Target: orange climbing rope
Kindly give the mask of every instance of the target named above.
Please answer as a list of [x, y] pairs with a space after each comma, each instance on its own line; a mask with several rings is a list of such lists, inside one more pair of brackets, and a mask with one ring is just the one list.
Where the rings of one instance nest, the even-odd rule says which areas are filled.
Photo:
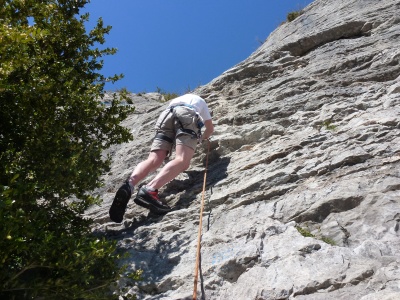
[[193, 300], [197, 300], [197, 288], [198, 278], [199, 268], [201, 249], [202, 224], [204, 206], [204, 202], [206, 185], [207, 172], [208, 164], [208, 158], [210, 150], [210, 141], [207, 139], [208, 144], [206, 158], [206, 164], [205, 166], [204, 177], [202, 195], [200, 212], [199, 225], [198, 235], [197, 252], [195, 269], [194, 278]]

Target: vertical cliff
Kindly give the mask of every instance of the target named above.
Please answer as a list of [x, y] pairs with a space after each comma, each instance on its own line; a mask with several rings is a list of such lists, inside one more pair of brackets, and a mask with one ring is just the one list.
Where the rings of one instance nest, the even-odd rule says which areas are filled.
[[[363, 299], [400, 299], [400, 46], [400, 0], [316, 0], [296, 19], [277, 28], [260, 48], [247, 59], [195, 91], [206, 99], [213, 111], [217, 129], [211, 145], [203, 228], [200, 282], [198, 288], [198, 299], [241, 299], [245, 300], [290, 299]], [[172, 212], [160, 218], [147, 218], [148, 212], [130, 202], [123, 225], [112, 223], [108, 218], [108, 210], [116, 190], [138, 162], [146, 157], [152, 137], [155, 119], [167, 105], [159, 101], [157, 94], [131, 95], [137, 110], [124, 124], [133, 130], [134, 142], [109, 149], [115, 161], [109, 173], [104, 175], [105, 187], [98, 191], [104, 200], [102, 207], [93, 207], [87, 214], [97, 220], [96, 232], [118, 240], [121, 250], [131, 255], [126, 261], [132, 269], [142, 268], [144, 280], [133, 286], [128, 282], [120, 282], [121, 286], [139, 295], [139, 299], [191, 299], [205, 155], [205, 148], [199, 148], [190, 169], [164, 188], [160, 194], [175, 208]]]

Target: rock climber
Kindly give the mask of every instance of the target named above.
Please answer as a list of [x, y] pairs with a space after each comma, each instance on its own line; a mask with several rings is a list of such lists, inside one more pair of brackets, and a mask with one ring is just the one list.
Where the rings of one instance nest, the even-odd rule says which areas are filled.
[[[171, 152], [175, 143], [175, 158], [164, 165], [155, 177], [148, 183], [140, 187], [134, 200], [135, 203], [150, 210], [154, 214], [164, 214], [171, 210], [167, 204], [159, 199], [158, 190], [188, 168], [195, 151], [197, 144], [208, 139], [214, 133], [214, 127], [210, 111], [205, 100], [198, 96], [193, 94], [186, 94], [171, 100], [167, 109], [160, 114], [155, 126], [156, 132], [150, 151], [148, 158], [137, 165], [127, 181], [118, 189], [109, 211], [111, 220], [118, 223], [122, 222], [125, 211], [135, 186], [146, 177], [149, 173], [153, 172], [161, 166], [163, 162]], [[201, 128], [205, 125], [205, 130], [201, 134]]]

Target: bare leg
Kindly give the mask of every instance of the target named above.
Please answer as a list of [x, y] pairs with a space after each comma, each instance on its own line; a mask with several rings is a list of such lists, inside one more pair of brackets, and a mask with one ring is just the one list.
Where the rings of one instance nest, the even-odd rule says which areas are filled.
[[149, 174], [154, 171], [161, 166], [168, 153], [168, 151], [164, 150], [157, 150], [151, 152], [146, 160], [138, 164], [132, 173], [129, 180], [133, 185], [136, 185], [141, 181]]
[[166, 164], [160, 171], [153, 180], [148, 183], [147, 186], [157, 189], [161, 188], [164, 185], [172, 180], [182, 172], [189, 168], [191, 159], [196, 151], [187, 146], [178, 144], [176, 147], [176, 154], [175, 158]]

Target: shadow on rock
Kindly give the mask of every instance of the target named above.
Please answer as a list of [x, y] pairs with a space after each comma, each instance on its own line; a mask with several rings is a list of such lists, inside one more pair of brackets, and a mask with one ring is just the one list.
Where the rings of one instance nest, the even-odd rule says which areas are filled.
[[162, 220], [165, 215], [159, 215], [149, 212], [147, 216], [143, 215], [139, 215], [131, 220], [127, 220], [123, 222], [124, 227], [119, 229], [106, 229], [105, 231], [101, 230], [92, 232], [95, 235], [100, 236], [104, 236], [108, 238], [113, 238], [119, 239], [126, 234], [133, 235], [136, 229], [143, 226], [148, 226], [152, 224], [156, 223]]
[[[177, 210], [189, 207], [192, 202], [197, 198], [198, 194], [202, 193], [205, 172], [204, 170], [200, 171], [196, 170], [190, 171], [185, 172], [189, 178], [184, 180], [172, 180], [161, 194], [161, 198], [169, 197], [174, 194], [176, 199], [172, 202], [173, 210]], [[227, 169], [230, 162], [230, 157], [224, 157], [224, 158], [216, 160], [209, 164], [207, 174], [206, 189], [212, 188], [213, 185], [227, 177]]]

